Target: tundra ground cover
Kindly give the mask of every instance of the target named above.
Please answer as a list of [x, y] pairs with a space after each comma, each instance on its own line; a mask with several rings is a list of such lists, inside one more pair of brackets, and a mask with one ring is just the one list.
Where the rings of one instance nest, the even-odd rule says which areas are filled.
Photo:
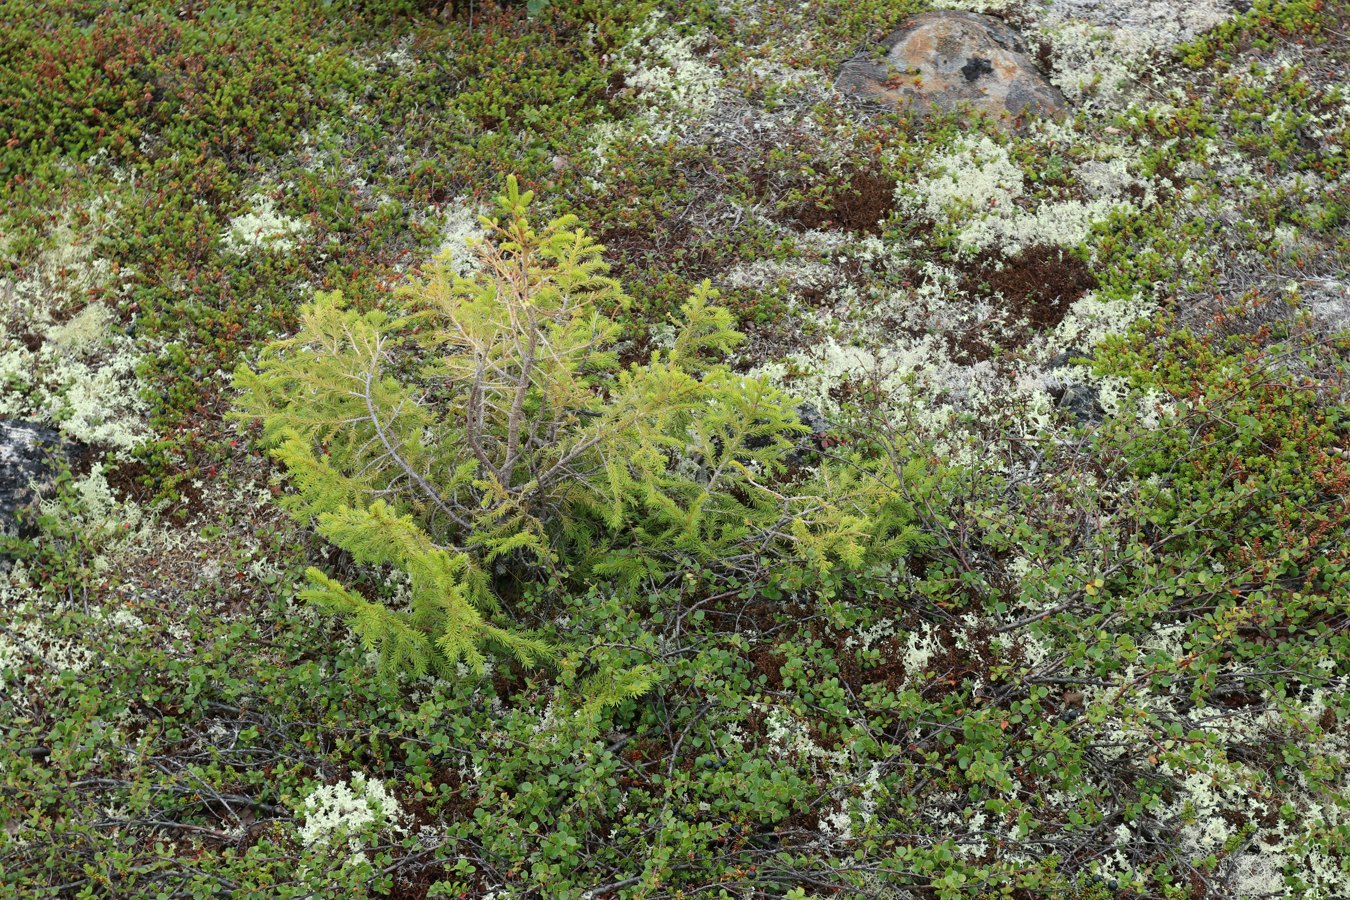
[[[1345, 896], [1350, 882], [1346, 408], [1350, 186], [1350, 29], [1344, 4], [1311, 0], [1200, 5], [1180, 19], [1165, 4], [979, 3], [1019, 28], [1078, 111], [1013, 133], [956, 115], [922, 119], [850, 104], [829, 91], [835, 66], [925, 2], [582, 2], [542, 10], [406, 3], [5, 4], [0, 50], [4, 413], [53, 423], [92, 449], [43, 504], [3, 581], [0, 883], [17, 896], [1104, 897]], [[341, 291], [361, 313], [402, 311], [395, 289], [440, 249], [464, 275], [475, 265], [465, 242], [509, 174], [594, 235], [632, 303], [616, 314], [619, 360], [642, 363], [674, 339], [674, 313], [707, 278], [746, 337], [730, 364], [810, 401], [824, 417], [803, 468], [860, 455], [902, 476], [895, 513], [922, 535], [903, 553], [850, 574], [724, 569], [705, 559], [635, 589], [543, 582], [504, 597], [519, 624], [574, 643], [560, 665], [530, 670], [502, 656], [455, 677], [386, 679], [350, 631], [297, 599], [310, 565], [379, 602], [404, 603], [408, 581], [330, 546], [276, 505], [292, 489], [249, 431], [227, 422], [233, 368], [294, 331], [316, 291]], [[655, 673], [645, 694], [588, 707], [586, 684], [633, 670]]]

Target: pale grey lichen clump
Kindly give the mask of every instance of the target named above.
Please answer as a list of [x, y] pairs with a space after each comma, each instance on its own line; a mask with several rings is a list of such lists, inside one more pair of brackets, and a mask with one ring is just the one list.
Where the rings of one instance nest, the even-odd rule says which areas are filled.
[[0, 602], [7, 611], [6, 630], [0, 633], [0, 684], [25, 687], [38, 683], [49, 674], [65, 672], [82, 672], [99, 657], [95, 648], [51, 631], [48, 627], [52, 610], [45, 608], [39, 616], [33, 606], [39, 596], [38, 573], [32, 573], [21, 563], [16, 563], [9, 571], [0, 573]]
[[305, 798], [302, 809], [303, 821], [298, 830], [299, 841], [306, 847], [331, 845], [339, 841], [346, 846], [348, 864], [355, 864], [365, 861], [365, 846], [380, 834], [401, 834], [407, 831], [408, 816], [402, 809], [396, 797], [389, 793], [382, 781], [359, 772], [352, 772], [349, 780], [318, 786]]
[[938, 0], [932, 5], [936, 9], [973, 12], [982, 14], [1007, 10], [1016, 4], [1016, 0]]
[[251, 198], [249, 208], [230, 219], [227, 227], [221, 235], [222, 243], [227, 250], [241, 254], [254, 250], [285, 253], [294, 249], [296, 241], [309, 232], [308, 224], [300, 219], [284, 215], [277, 211], [274, 200], [270, 196], [259, 193]]
[[468, 276], [478, 268], [479, 264], [475, 249], [475, 244], [484, 237], [485, 231], [479, 219], [485, 211], [478, 206], [463, 199], [458, 199], [448, 205], [440, 215], [441, 223], [441, 239], [434, 257], [457, 275]]
[[[1075, 301], [1057, 327], [1033, 336], [1019, 352], [1016, 372], [989, 362], [953, 361], [946, 336], [969, 327], [987, 327], [995, 340], [1001, 335], [997, 314], [1006, 302], [999, 295], [971, 295], [954, 270], [927, 262], [917, 263], [921, 280], [909, 286], [891, 286], [866, 301], [848, 284], [833, 291], [818, 330], [831, 338], [800, 350], [790, 360], [792, 370], [806, 375], [790, 382], [824, 409], [831, 408], [830, 390], [844, 379], [880, 385], [899, 408], [914, 409], [939, 432], [948, 433], [952, 413], [1014, 409], [1022, 418], [1013, 428], [1031, 434], [1050, 426], [1052, 405], [1047, 363], [1070, 347], [1091, 347], [1109, 334], [1119, 334], [1152, 309], [1152, 298], [1108, 299], [1089, 293]], [[918, 180], [897, 186], [897, 206], [903, 215], [929, 220], [950, 235], [958, 252], [967, 256], [993, 253], [1008, 259], [1032, 246], [1057, 246], [1071, 251], [1088, 243], [1092, 228], [1115, 214], [1128, 214], [1153, 203], [1153, 187], [1135, 171], [1136, 152], [1107, 142], [1088, 146], [1066, 126], [1045, 122], [1025, 137], [1058, 151], [1085, 198], [1035, 195], [1024, 170], [1014, 162], [1008, 147], [985, 135], [961, 138], [947, 148], [936, 148]], [[916, 265], [909, 254], [921, 250], [868, 237], [835, 256], [837, 263], [857, 258], [874, 270], [899, 273]], [[1072, 368], [1057, 375], [1091, 379], [1086, 370]], [[1028, 339], [1008, 333], [1010, 343]]]
[[626, 52], [630, 53], [630, 65], [626, 78], [628, 86], [636, 90], [650, 109], [671, 109], [694, 115], [706, 112], [716, 101], [721, 88], [721, 78], [716, 68], [704, 61], [693, 49], [699, 39], [697, 35], [680, 37], [659, 30], [660, 16], [652, 16], [648, 30], [629, 45]]
[[[1196, 860], [1238, 846], [1225, 860], [1224, 874], [1236, 896], [1284, 896], [1284, 872], [1297, 872], [1310, 889], [1300, 896], [1338, 898], [1350, 893], [1350, 876], [1319, 842], [1350, 821], [1350, 813], [1339, 799], [1350, 787], [1350, 741], [1338, 733], [1322, 732], [1316, 723], [1335, 702], [1336, 690], [1316, 689], [1302, 702], [1286, 705], [1282, 711], [1198, 710], [1179, 718], [1189, 728], [1223, 736], [1220, 749], [1207, 750], [1203, 764], [1183, 768], [1161, 760], [1155, 773], [1173, 785], [1172, 797], [1141, 820], [1115, 827], [1117, 851], [1106, 854], [1096, 868], [1106, 877], [1126, 876], [1133, 870], [1123, 850], [1145, 837], [1148, 829], [1160, 824], [1180, 824], [1180, 848]], [[1276, 788], [1267, 772], [1245, 760], [1244, 748], [1254, 746], [1276, 734], [1290, 731], [1322, 735], [1307, 769], [1324, 775], [1324, 784], [1312, 784], [1306, 774], [1297, 774], [1295, 785]], [[1109, 759], [1150, 738], [1145, 732], [1121, 716], [1109, 716], [1097, 729], [1097, 739]], [[1185, 654], [1175, 634], [1160, 626], [1156, 640], [1141, 646], [1140, 651]], [[1242, 828], [1231, 823], [1235, 813], [1247, 821], [1269, 820], [1280, 810], [1277, 820], [1260, 828], [1244, 841]], [[1087, 703], [1104, 701], [1114, 688], [1087, 687]], [[1168, 739], [1159, 750], [1164, 755], [1179, 743]], [[1136, 672], [1133, 666], [1121, 675], [1125, 681]], [[1175, 717], [1176, 709], [1158, 710]]]
[[31, 420], [57, 427], [71, 439], [120, 451], [131, 450], [146, 439], [148, 410], [136, 372], [143, 355], [136, 341], [122, 332], [109, 303], [91, 296], [116, 297], [131, 273], [116, 270], [108, 260], [95, 255], [95, 241], [112, 220], [112, 213], [97, 205], [88, 211], [89, 224], [79, 233], [67, 220], [53, 230], [47, 248], [30, 261], [10, 261], [18, 274], [0, 280], [0, 417]]
[[600, 123], [593, 128], [588, 155], [593, 187], [602, 187], [599, 180], [615, 148], [630, 140], [657, 145], [677, 137], [703, 119], [724, 97], [722, 73], [693, 50], [701, 38], [697, 35], [680, 35], [673, 29], [663, 13], [654, 13], [618, 53], [624, 72], [625, 83], [639, 110], [628, 122], [612, 121]]
[[[993, 248], [1011, 256], [1035, 244], [1074, 247], [1087, 242], [1092, 226], [1108, 220], [1113, 213], [1128, 213], [1139, 209], [1126, 192], [1137, 185], [1143, 194], [1142, 206], [1151, 200], [1151, 187], [1143, 183], [1130, 171], [1133, 154], [1121, 147], [1102, 143], [1095, 157], [1079, 163], [1075, 171], [1086, 199], [1069, 198], [1030, 199], [1026, 173], [1013, 162], [1006, 147], [983, 135], [961, 141], [949, 150], [935, 156], [918, 182], [896, 188], [901, 208], [913, 215], [921, 215], [954, 232], [961, 250], [967, 253]], [[1042, 123], [1038, 143], [1071, 145], [1073, 137], [1071, 130], [1053, 123]]]
[[1163, 75], [1154, 56], [1223, 22], [1235, 13], [1231, 5], [1223, 0], [1201, 0], [1179, 3], [1162, 0], [1135, 2], [1128, 0], [1053, 0], [1041, 16], [1041, 28], [1054, 43], [1058, 61], [1051, 79], [1069, 99], [1086, 109], [1125, 108], [1141, 99], [1138, 81], [1143, 75]]

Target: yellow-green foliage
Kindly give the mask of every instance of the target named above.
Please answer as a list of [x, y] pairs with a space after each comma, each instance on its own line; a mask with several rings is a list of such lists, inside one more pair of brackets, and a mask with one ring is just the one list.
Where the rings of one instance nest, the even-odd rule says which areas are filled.
[[686, 560], [721, 562], [743, 555], [796, 555], [818, 571], [861, 561], [866, 520], [814, 497], [791, 497], [776, 486], [799, 425], [790, 397], [764, 380], [737, 375], [718, 360], [742, 338], [706, 283], [685, 302], [677, 339], [645, 364], [620, 368], [613, 347], [619, 328], [605, 313], [628, 303], [600, 256], [602, 248], [567, 215], [536, 231], [526, 215], [532, 196], [510, 181], [479, 252], [480, 272], [468, 279], [439, 264], [405, 290], [406, 316], [352, 311], [337, 294], [321, 294], [303, 311], [298, 335], [267, 347], [256, 370], [239, 367], [240, 418], [262, 420], [264, 443], [285, 467], [296, 490], [284, 500], [288, 508], [362, 563], [397, 567], [411, 578], [410, 608], [404, 612], [364, 598], [315, 569], [306, 598], [346, 615], [369, 646], [380, 648], [386, 669], [444, 667], [460, 660], [481, 669], [483, 644], [497, 644], [527, 663], [550, 656], [549, 644], [492, 623], [499, 610], [484, 566], [508, 557], [517, 571], [602, 575], [630, 588], [666, 576]]

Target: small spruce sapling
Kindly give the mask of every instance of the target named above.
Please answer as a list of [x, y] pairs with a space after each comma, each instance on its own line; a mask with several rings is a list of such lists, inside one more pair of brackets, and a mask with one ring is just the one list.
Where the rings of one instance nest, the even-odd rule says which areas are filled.
[[282, 498], [286, 509], [362, 563], [401, 569], [411, 584], [406, 609], [368, 599], [314, 568], [302, 597], [344, 616], [367, 645], [380, 651], [382, 672], [449, 672], [459, 661], [481, 671], [488, 648], [500, 648], [528, 665], [553, 657], [554, 645], [507, 625], [488, 574], [495, 565], [579, 577], [605, 577], [622, 589], [665, 577], [690, 560], [717, 562], [742, 556], [793, 555], [822, 570], [859, 560], [866, 537], [866, 517], [843, 513], [818, 496], [794, 497], [776, 487], [795, 434], [802, 431], [791, 398], [765, 381], [736, 374], [720, 361], [742, 338], [706, 282], [685, 302], [677, 340], [646, 363], [621, 368], [613, 349], [620, 327], [608, 316], [629, 302], [601, 259], [602, 248], [565, 215], [536, 230], [527, 216], [533, 192], [521, 192], [513, 177], [498, 202], [499, 216], [482, 220], [489, 236], [477, 249], [481, 269], [470, 279], [437, 262], [401, 293], [406, 306], [399, 317], [350, 309], [338, 294], [321, 293], [302, 311], [298, 334], [267, 346], [255, 369], [239, 366], [237, 419], [262, 421], [262, 443], [284, 467], [295, 491]]

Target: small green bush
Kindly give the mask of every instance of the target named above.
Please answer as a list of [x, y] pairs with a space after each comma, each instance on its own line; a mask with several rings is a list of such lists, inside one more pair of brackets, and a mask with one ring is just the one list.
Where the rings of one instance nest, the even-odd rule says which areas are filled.
[[719, 359], [742, 338], [706, 283], [684, 304], [678, 337], [644, 364], [620, 367], [613, 348], [619, 328], [605, 313], [628, 303], [600, 256], [602, 248], [565, 216], [536, 231], [526, 214], [533, 192], [520, 192], [513, 178], [500, 200], [501, 219], [483, 219], [492, 237], [479, 248], [481, 274], [464, 279], [438, 263], [403, 293], [410, 306], [403, 317], [353, 310], [336, 294], [322, 294], [302, 312], [300, 332], [267, 348], [257, 370], [239, 367], [240, 418], [262, 420], [263, 442], [286, 469], [296, 490], [284, 505], [359, 562], [398, 568], [410, 579], [407, 610], [367, 598], [313, 568], [305, 598], [344, 615], [368, 645], [381, 651], [383, 671], [445, 669], [460, 661], [481, 669], [484, 645], [497, 645], [527, 664], [552, 656], [550, 642], [503, 626], [492, 573], [600, 576], [626, 587], [667, 576], [687, 560], [714, 563], [753, 550], [756, 555], [794, 554], [824, 572], [836, 561], [861, 562], [864, 519], [809, 496], [797, 499], [774, 488], [800, 426], [790, 397], [764, 380], [735, 374]]

